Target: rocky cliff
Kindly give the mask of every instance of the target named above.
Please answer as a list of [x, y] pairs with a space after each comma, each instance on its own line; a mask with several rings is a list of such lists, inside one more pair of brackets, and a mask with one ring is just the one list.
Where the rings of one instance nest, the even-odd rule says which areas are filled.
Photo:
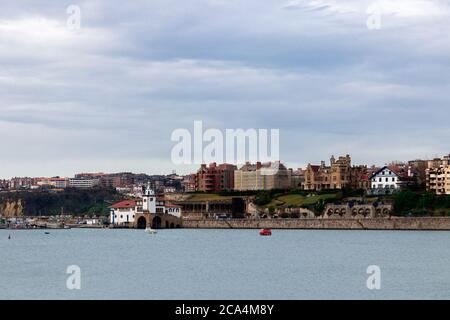
[[24, 210], [22, 200], [18, 200], [16, 201], [11, 201], [3, 203], [0, 204], [0, 215], [7, 218], [12, 217], [19, 217], [23, 216]]

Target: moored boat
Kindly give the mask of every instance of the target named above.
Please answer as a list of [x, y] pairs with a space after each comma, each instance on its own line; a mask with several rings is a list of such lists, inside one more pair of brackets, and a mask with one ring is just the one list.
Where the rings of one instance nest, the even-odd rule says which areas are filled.
[[262, 236], [271, 236], [272, 234], [271, 229], [265, 228], [263, 229], [261, 229], [259, 234]]

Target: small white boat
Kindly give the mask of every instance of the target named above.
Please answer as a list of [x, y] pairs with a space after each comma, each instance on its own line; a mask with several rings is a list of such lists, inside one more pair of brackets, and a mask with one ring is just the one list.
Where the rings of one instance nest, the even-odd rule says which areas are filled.
[[145, 231], [146, 233], [151, 234], [155, 234], [158, 232], [154, 229], [150, 228], [146, 228]]

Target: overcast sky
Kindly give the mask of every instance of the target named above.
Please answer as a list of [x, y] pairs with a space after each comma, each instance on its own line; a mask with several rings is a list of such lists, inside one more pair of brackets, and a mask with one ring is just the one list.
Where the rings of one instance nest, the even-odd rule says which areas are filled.
[[[150, 173], [188, 172], [196, 167], [176, 166], [171, 162], [171, 132], [178, 128], [193, 129], [193, 120], [202, 120], [206, 128], [280, 128], [281, 161], [295, 168], [349, 153], [355, 164], [383, 164], [390, 161], [441, 156], [450, 152], [450, 5], [448, 1], [428, 0], [365, 1], [361, 0], [264, 0], [226, 0], [72, 1], [2, 1], [0, 16], [0, 177], [25, 176], [70, 176], [79, 171], [129, 171]], [[81, 10], [81, 30], [70, 30], [67, 26], [67, 6], [77, 4]], [[367, 8], [376, 3], [382, 12], [380, 29], [370, 31], [365, 23], [373, 13]]]

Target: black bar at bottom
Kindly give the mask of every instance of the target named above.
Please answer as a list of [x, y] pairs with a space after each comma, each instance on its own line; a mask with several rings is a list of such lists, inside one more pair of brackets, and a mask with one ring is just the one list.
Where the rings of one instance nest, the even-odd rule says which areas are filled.
[[3, 312], [7, 311], [14, 315], [27, 315], [48, 318], [62, 319], [67, 317], [84, 319], [98, 316], [102, 319], [109, 317], [115, 318], [124, 316], [128, 320], [135, 316], [144, 317], [143, 319], [260, 319], [318, 319], [327, 316], [361, 319], [377, 317], [383, 319], [394, 314], [401, 315], [403, 319], [408, 316], [416, 316], [421, 313], [428, 314], [441, 311], [446, 313], [450, 307], [450, 301], [348, 301], [292, 301], [268, 300], [258, 301], [250, 300], [236, 301], [198, 300], [180, 301], [176, 300], [162, 301], [145, 301], [141, 300], [133, 301], [110, 301], [102, 300], [74, 301], [20, 300], [18, 301], [0, 301], [0, 307]]

